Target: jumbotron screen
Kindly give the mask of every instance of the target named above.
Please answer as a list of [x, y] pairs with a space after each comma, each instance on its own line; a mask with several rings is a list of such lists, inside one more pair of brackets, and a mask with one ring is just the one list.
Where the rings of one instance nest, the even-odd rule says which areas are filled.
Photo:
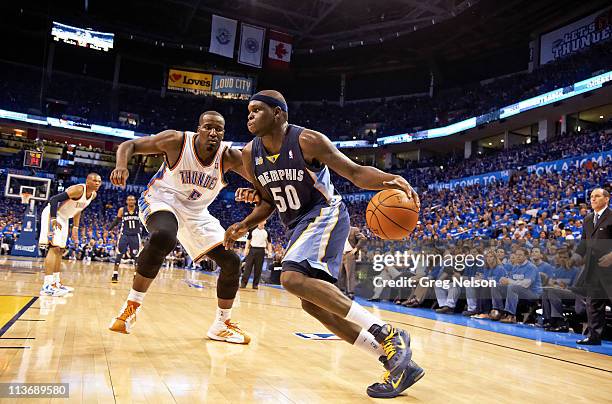
[[53, 22], [52, 30], [51, 33], [55, 41], [62, 42], [73, 45], [97, 50], [108, 51], [113, 48], [114, 40], [114, 34], [112, 33], [100, 32], [89, 29], [79, 28], [56, 22]]

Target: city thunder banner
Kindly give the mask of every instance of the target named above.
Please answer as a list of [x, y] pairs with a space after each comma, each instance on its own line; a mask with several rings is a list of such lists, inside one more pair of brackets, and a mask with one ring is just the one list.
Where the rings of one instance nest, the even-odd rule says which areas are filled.
[[230, 58], [233, 58], [235, 44], [237, 25], [237, 21], [235, 20], [215, 15], [213, 15], [212, 19], [210, 47], [209, 48], [209, 52]]
[[251, 95], [253, 91], [253, 81], [251, 78], [231, 76], [219, 75], [214, 75], [213, 77], [212, 92], [235, 94], [244, 94]]
[[612, 150], [608, 150], [603, 152], [574, 157], [553, 161], [536, 164], [528, 167], [527, 170], [530, 173], [535, 173], [538, 175], [548, 174], [554, 172], [559, 172], [568, 170], [574, 168], [580, 168], [584, 164], [590, 161], [596, 163], [601, 166], [609, 165], [612, 164]]
[[241, 23], [241, 32], [239, 53], [238, 62], [247, 65], [260, 68], [262, 67], [263, 49], [265, 32], [264, 28], [243, 23]]
[[479, 175], [468, 177], [452, 180], [447, 183], [436, 183], [428, 185], [428, 189], [435, 190], [447, 189], [452, 190], [459, 186], [460, 188], [477, 185], [486, 186], [501, 181], [505, 182], [509, 180], [511, 172], [510, 170], [502, 170], [504, 171], [491, 172]]
[[602, 42], [612, 39], [612, 7], [608, 8], [585, 17], [573, 23], [569, 24], [551, 32], [542, 35], [540, 39], [540, 64], [544, 64], [573, 54], [584, 49]]

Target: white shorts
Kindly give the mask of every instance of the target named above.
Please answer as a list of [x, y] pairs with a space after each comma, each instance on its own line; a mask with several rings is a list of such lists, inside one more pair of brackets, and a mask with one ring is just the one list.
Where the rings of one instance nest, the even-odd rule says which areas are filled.
[[212, 216], [208, 211], [193, 213], [179, 204], [173, 206], [150, 195], [139, 200], [139, 214], [141, 221], [146, 229], [146, 221], [153, 213], [161, 211], [168, 211], [174, 214], [178, 221], [178, 232], [177, 237], [179, 241], [194, 262], [198, 262], [211, 250], [223, 243], [225, 230], [220, 224], [219, 220]]
[[47, 245], [65, 248], [67, 243], [69, 226], [69, 219], [63, 217], [57, 214], [56, 221], [61, 225], [61, 229], [51, 229], [50, 220], [50, 207], [48, 204], [44, 209], [41, 216], [41, 229], [39, 239], [39, 245]]

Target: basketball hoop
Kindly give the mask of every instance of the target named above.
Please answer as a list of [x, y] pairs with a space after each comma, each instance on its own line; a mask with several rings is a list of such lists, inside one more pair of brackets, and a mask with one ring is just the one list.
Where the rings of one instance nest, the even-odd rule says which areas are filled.
[[22, 204], [29, 204], [31, 197], [32, 199], [32, 194], [27, 192], [24, 192], [20, 193]]

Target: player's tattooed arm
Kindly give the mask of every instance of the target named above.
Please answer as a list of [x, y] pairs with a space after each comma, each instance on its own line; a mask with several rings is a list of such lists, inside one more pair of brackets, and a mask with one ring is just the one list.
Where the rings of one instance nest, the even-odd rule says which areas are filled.
[[417, 205], [420, 205], [418, 194], [414, 190], [404, 178], [398, 175], [386, 173], [372, 166], [363, 166], [355, 163], [337, 149], [329, 139], [321, 133], [311, 130], [305, 129], [300, 136], [299, 141], [305, 160], [310, 164], [322, 163], [338, 174], [347, 179], [359, 188], [371, 190], [398, 189], [404, 191], [407, 195], [409, 199], [414, 199]]
[[117, 150], [116, 155], [116, 167], [112, 172], [110, 178], [112, 184], [119, 186], [125, 186], [129, 175], [128, 164], [133, 155], [149, 155], [164, 154], [170, 165], [175, 164], [181, 154], [183, 143], [183, 132], [172, 130], [166, 130], [154, 135], [131, 140], [122, 143]]
[[[236, 172], [249, 182], [253, 183], [254, 179], [252, 178], [252, 174], [249, 173], [244, 164], [242, 156], [242, 151], [235, 149], [228, 148], [224, 151], [223, 160], [223, 165], [224, 173], [230, 170]], [[259, 204], [261, 200], [260, 194], [256, 189], [246, 188], [238, 188], [235, 193], [235, 201], [240, 202]]]
[[252, 182], [248, 175], [243, 164], [242, 153], [240, 150], [229, 148], [225, 149], [223, 157], [223, 164], [224, 172], [230, 171], [230, 170], [235, 172], [250, 182]]
[[249, 230], [253, 228], [268, 218], [274, 212], [275, 207], [270, 196], [259, 184], [254, 177], [251, 161], [251, 142], [245, 146], [242, 152], [242, 156], [243, 164], [247, 178], [251, 182], [261, 198], [260, 202], [256, 205], [251, 213], [240, 222], [232, 224], [225, 232], [224, 241], [224, 245], [226, 249], [230, 249], [236, 240], [247, 234]]

